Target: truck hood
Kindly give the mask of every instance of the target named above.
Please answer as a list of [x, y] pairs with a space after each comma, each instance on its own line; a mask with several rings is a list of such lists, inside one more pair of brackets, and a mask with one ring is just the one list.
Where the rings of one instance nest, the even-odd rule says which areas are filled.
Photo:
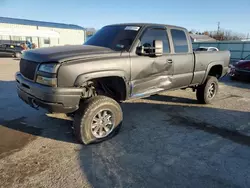
[[61, 46], [42, 48], [25, 51], [22, 57], [24, 59], [37, 62], [53, 62], [51, 61], [61, 62], [69, 60], [87, 58], [91, 56], [102, 56], [106, 54], [114, 53], [118, 53], [108, 48], [86, 45], [67, 45], [65, 46]]

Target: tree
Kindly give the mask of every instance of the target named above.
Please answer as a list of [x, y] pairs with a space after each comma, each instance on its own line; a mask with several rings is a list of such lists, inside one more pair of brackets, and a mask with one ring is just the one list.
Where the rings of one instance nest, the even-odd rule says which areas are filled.
[[245, 38], [244, 34], [234, 32], [230, 30], [221, 29], [220, 31], [207, 31], [203, 33], [205, 34], [207, 34], [211, 37], [219, 41], [230, 40], [240, 40], [244, 38]]
[[86, 34], [87, 36], [92, 35], [96, 32], [96, 29], [94, 28], [86, 28]]
[[197, 31], [194, 29], [192, 29], [188, 32], [191, 34], [195, 34]]
[[203, 34], [204, 35], [208, 35], [209, 37], [209, 32], [208, 31], [204, 31]]

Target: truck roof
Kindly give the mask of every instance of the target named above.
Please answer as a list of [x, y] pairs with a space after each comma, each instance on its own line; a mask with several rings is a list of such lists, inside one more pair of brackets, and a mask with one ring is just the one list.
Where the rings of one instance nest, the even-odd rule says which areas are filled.
[[138, 26], [142, 27], [149, 26], [157, 26], [172, 27], [181, 29], [186, 30], [186, 28], [178, 26], [164, 24], [152, 23], [121, 23], [117, 24], [112, 24], [108, 26], [123, 25]]

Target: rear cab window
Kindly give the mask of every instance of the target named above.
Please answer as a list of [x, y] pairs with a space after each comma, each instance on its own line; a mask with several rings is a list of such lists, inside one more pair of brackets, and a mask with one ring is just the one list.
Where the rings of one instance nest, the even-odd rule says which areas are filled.
[[173, 42], [174, 48], [174, 52], [177, 53], [187, 53], [189, 52], [189, 48], [187, 39], [186, 34], [183, 30], [175, 29], [171, 29], [171, 34]]

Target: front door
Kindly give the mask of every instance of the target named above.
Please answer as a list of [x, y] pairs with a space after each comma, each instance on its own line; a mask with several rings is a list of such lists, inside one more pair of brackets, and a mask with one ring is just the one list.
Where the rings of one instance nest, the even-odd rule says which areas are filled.
[[137, 55], [136, 52], [131, 52], [131, 97], [141, 97], [146, 96], [171, 88], [172, 83], [173, 67], [172, 61], [171, 59], [170, 48], [167, 31], [165, 27], [160, 28], [146, 28], [139, 40], [140, 40], [139, 45], [146, 47], [153, 47], [153, 40], [159, 40], [163, 41], [163, 55], [159, 57], [154, 57]]

